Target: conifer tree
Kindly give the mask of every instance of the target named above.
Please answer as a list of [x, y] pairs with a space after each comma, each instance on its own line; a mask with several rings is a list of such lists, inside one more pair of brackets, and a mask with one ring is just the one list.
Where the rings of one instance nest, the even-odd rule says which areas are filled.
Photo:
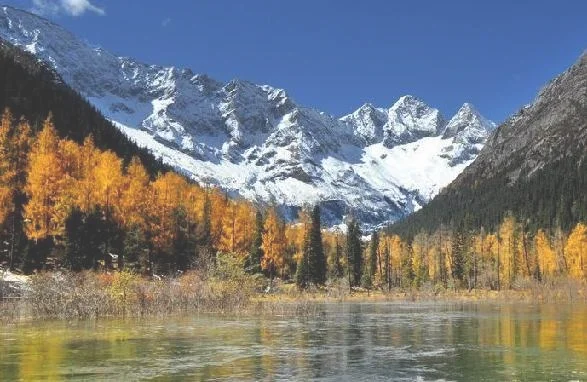
[[252, 274], [260, 273], [261, 269], [261, 260], [264, 256], [263, 247], [263, 240], [264, 226], [263, 215], [261, 211], [257, 209], [255, 216], [255, 230], [249, 255], [248, 261], [246, 265], [247, 271]]
[[0, 225], [4, 224], [7, 233], [4, 241], [8, 244], [9, 268], [14, 269], [16, 263], [17, 252], [22, 251], [25, 240], [23, 228], [23, 206], [26, 200], [24, 189], [26, 182], [28, 155], [31, 139], [31, 130], [29, 124], [23, 118], [15, 127], [10, 110], [5, 110], [0, 123]]
[[304, 238], [303, 249], [297, 263], [295, 278], [296, 284], [299, 288], [306, 288], [311, 280], [309, 258], [311, 249], [310, 240], [311, 235], [310, 232], [311, 229], [309, 225], [305, 230], [304, 234]]
[[194, 228], [188, 217], [185, 207], [180, 205], [174, 208], [172, 215], [173, 215], [174, 225], [173, 250], [173, 254], [175, 257], [175, 266], [177, 270], [184, 271], [191, 267], [195, 259], [195, 239], [193, 233]]
[[305, 257], [307, 257], [308, 261], [310, 280], [313, 284], [321, 285], [325, 283], [326, 279], [327, 264], [323, 246], [321, 230], [320, 208], [317, 204], [313, 209], [311, 215], [311, 222], [307, 240], [306, 241]]
[[342, 260], [343, 253], [343, 249], [340, 243], [338, 232], [335, 236], [334, 253], [332, 277], [336, 279], [340, 278], [344, 276], [344, 272]]
[[374, 282], [377, 269], [378, 259], [379, 237], [378, 231], [374, 231], [372, 235], [369, 250], [369, 273], [372, 285]]
[[200, 246], [206, 248], [211, 249], [212, 245], [212, 239], [211, 235], [212, 227], [212, 210], [210, 196], [210, 191], [206, 190], [205, 192], [203, 209], [203, 213], [199, 243]]
[[361, 232], [358, 223], [352, 216], [347, 222], [347, 236], [346, 240], [347, 244], [347, 255], [349, 267], [349, 277], [351, 286], [356, 286], [360, 285], [362, 270], [362, 257]]

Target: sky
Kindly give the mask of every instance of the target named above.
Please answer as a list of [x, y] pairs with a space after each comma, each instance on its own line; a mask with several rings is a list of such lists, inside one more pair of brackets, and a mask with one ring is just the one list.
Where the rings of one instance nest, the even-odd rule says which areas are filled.
[[473, 103], [482, 114], [499, 123], [533, 99], [541, 87], [572, 64], [587, 47], [587, 0], [534, 1], [388, 0], [304, 0], [286, 1], [264, 0], [4, 0], [5, 4], [32, 11], [51, 19], [93, 45], [100, 46], [119, 55], [128, 56], [147, 63], [191, 68], [195, 73], [205, 73], [222, 82], [236, 78], [283, 88], [301, 105], [312, 107], [336, 116], [347, 114], [368, 102], [380, 107], [390, 107], [401, 95], [410, 94], [439, 109], [448, 118], [465, 102]]

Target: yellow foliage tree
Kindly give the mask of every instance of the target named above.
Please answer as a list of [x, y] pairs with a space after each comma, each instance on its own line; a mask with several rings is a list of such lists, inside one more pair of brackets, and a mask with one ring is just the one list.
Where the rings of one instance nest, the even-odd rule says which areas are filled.
[[262, 269], [268, 271], [272, 279], [275, 273], [283, 270], [285, 263], [286, 240], [285, 235], [285, 224], [280, 218], [275, 208], [269, 209], [265, 223], [265, 231], [263, 234], [262, 246], [264, 253], [261, 263]]
[[516, 270], [515, 262], [517, 257], [516, 254], [519, 248], [518, 247], [516, 237], [516, 232], [517, 224], [516, 219], [512, 216], [506, 216], [499, 228], [500, 251], [499, 252], [499, 267], [498, 271], [500, 275], [500, 279], [503, 286], [510, 287], [515, 277], [515, 268]]
[[173, 243], [175, 229], [173, 215], [174, 209], [183, 206], [187, 192], [187, 183], [184, 178], [172, 172], [169, 172], [158, 177], [152, 186], [152, 195], [149, 209], [150, 213], [149, 216], [150, 230], [152, 234], [152, 240], [155, 248], [164, 253], [170, 254], [171, 247]]
[[587, 276], [587, 270], [585, 266], [587, 247], [587, 226], [582, 223], [578, 223], [569, 235], [565, 248], [566, 261], [569, 275], [574, 278], [583, 279]]
[[254, 225], [254, 212], [250, 204], [241, 200], [228, 200], [225, 205], [225, 214], [223, 218], [223, 224], [222, 233], [218, 249], [223, 252], [230, 252], [236, 254], [239, 258], [244, 259], [247, 255], [251, 245], [252, 229]]
[[29, 158], [28, 178], [25, 190], [29, 198], [24, 210], [25, 222], [25, 232], [30, 239], [37, 240], [51, 236], [55, 237], [62, 234], [64, 229], [63, 211], [66, 207], [62, 196], [67, 176], [63, 171], [58, 152], [59, 141], [50, 116], [44, 121], [44, 126], [33, 145]]
[[537, 254], [538, 262], [541, 273], [543, 277], [550, 277], [556, 274], [558, 270], [556, 258], [556, 254], [553, 248], [552, 248], [550, 240], [544, 230], [540, 229], [537, 233], [535, 237], [535, 245]]
[[133, 226], [137, 226], [143, 229], [146, 229], [146, 214], [150, 189], [149, 176], [137, 157], [134, 157], [131, 161], [127, 168], [122, 189], [122, 194], [120, 200], [120, 218], [124, 226], [128, 228]]
[[11, 112], [7, 108], [2, 115], [0, 125], [0, 224], [3, 224], [12, 209], [13, 195], [12, 181], [15, 175], [13, 170], [11, 167], [11, 148], [12, 144], [11, 139], [11, 132], [13, 120]]
[[218, 189], [209, 190], [209, 197], [211, 208], [211, 214], [210, 218], [211, 228], [211, 238], [212, 246], [216, 248], [220, 247], [223, 234], [223, 230], [225, 226], [224, 221], [227, 211], [228, 198]]
[[90, 212], [96, 207], [95, 190], [96, 185], [95, 172], [96, 167], [98, 166], [99, 152], [95, 146], [93, 139], [90, 135], [84, 141], [83, 145], [78, 148], [78, 169], [76, 191], [76, 203], [81, 210], [85, 212]]
[[17, 194], [22, 192], [26, 181], [27, 163], [27, 157], [31, 141], [31, 130], [29, 125], [23, 118], [15, 127], [11, 112], [7, 108], [3, 114], [0, 123], [0, 225], [4, 222], [9, 215], [13, 216], [13, 222], [15, 213], [20, 213], [20, 211], [16, 211], [15, 198]]
[[94, 179], [95, 183], [94, 190], [94, 199], [98, 205], [103, 207], [108, 217], [118, 217], [120, 208], [119, 203], [123, 188], [122, 160], [114, 153], [110, 151], [106, 151], [98, 154], [97, 165], [94, 170]]

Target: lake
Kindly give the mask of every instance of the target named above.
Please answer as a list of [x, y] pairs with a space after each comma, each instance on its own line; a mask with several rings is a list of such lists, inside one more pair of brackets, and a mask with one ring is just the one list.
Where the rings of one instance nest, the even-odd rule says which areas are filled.
[[79, 322], [32, 322], [0, 326], [0, 380], [99, 380], [118, 381], [147, 380], [164, 381], [187, 380], [301, 380], [339, 381], [416, 380], [500, 381], [587, 380], [587, 304], [540, 305], [532, 304], [442, 303], [350, 303], [320, 305], [318, 315], [305, 318], [277, 317], [229, 317], [209, 315], [136, 320], [106, 320]]

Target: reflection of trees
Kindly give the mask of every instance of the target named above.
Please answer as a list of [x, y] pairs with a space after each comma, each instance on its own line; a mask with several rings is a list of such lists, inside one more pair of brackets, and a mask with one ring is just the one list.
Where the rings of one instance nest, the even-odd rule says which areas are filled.
[[587, 357], [587, 308], [584, 304], [566, 305], [443, 305], [425, 310], [403, 310], [387, 305], [376, 306], [353, 304], [331, 308], [322, 316], [303, 319], [287, 318], [247, 319], [201, 318], [180, 320], [171, 325], [156, 323], [115, 322], [111, 324], [82, 323], [69, 326], [61, 323], [4, 327], [0, 338], [0, 380], [58, 380], [73, 376], [98, 377], [121, 373], [129, 377], [145, 371], [159, 380], [189, 379], [196, 380], [231, 378], [251, 380], [270, 380], [289, 377], [299, 380], [337, 376], [369, 378], [373, 376], [402, 377], [410, 378], [413, 367], [430, 368], [431, 374], [423, 377], [465, 380], [485, 379], [502, 380], [573, 379], [570, 370], [584, 371]]

